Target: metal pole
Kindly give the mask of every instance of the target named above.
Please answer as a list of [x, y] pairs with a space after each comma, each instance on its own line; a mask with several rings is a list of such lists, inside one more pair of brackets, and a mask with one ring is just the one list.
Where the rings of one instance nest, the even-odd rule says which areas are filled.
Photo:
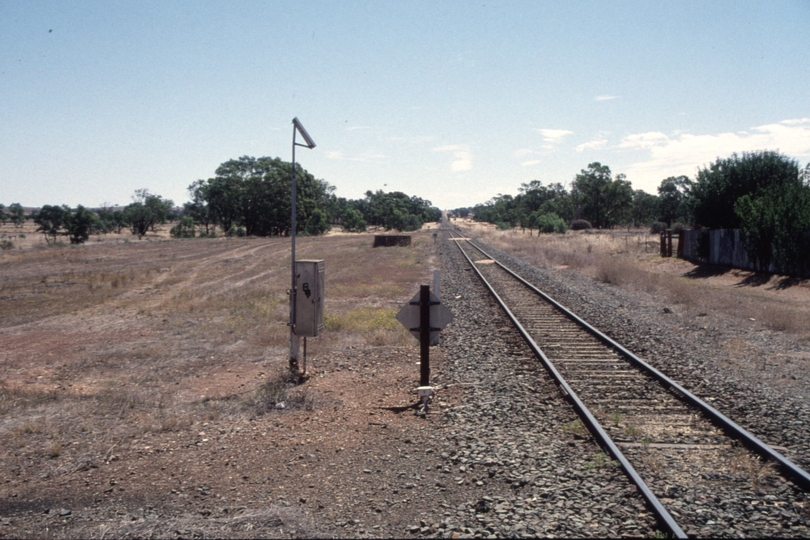
[[296, 315], [296, 270], [295, 266], [296, 256], [296, 201], [297, 195], [295, 162], [296, 130], [296, 125], [293, 129], [292, 160], [291, 203], [291, 227], [290, 231], [291, 239], [291, 278], [290, 301], [290, 347], [289, 368], [292, 374], [298, 374], [298, 363], [299, 341], [298, 337], [295, 333]]
[[420, 288], [420, 386], [429, 386], [430, 369], [429, 364], [430, 328], [430, 285], [421, 285]]

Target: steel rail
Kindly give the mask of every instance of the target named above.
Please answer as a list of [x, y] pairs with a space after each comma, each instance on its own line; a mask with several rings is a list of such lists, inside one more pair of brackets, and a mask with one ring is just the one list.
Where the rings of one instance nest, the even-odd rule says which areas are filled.
[[[561, 388], [591, 432], [601, 444], [619, 463], [624, 472], [637, 488], [653, 512], [657, 517], [659, 522], [673, 537], [687, 539], [687, 535], [636, 471], [618, 447], [604, 430], [595, 417], [554, 366], [483, 275], [457, 241], [459, 249], [476, 273], [515, 326], [534, 353]], [[474, 248], [479, 250], [491, 259], [485, 252], [467, 240]]]
[[775, 461], [780, 467], [783, 473], [806, 491], [810, 491], [810, 474], [713, 407], [664, 374], [588, 323], [573, 313], [561, 304], [495, 259], [480, 247], [468, 239], [467, 242], [487, 257], [494, 261], [497, 265], [531, 289], [545, 300], [554, 306], [569, 318], [587, 330], [598, 339], [618, 351], [635, 365], [648, 373], [666, 387], [671, 389], [680, 394], [683, 399], [696, 407], [725, 431], [728, 435], [741, 441], [747, 448], [765, 458]]

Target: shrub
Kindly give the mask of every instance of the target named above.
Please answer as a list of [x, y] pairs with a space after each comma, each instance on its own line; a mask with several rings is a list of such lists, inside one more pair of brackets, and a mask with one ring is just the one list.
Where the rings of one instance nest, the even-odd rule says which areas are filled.
[[535, 221], [535, 225], [540, 233], [565, 233], [567, 230], [567, 226], [564, 220], [563, 220], [555, 213], [546, 213], [546, 214], [539, 215]]
[[0, 242], [0, 250], [6, 250], [13, 249], [14, 245], [12, 241], [10, 240], [5, 239], [1, 241]]
[[246, 231], [244, 227], [237, 227], [231, 226], [226, 232], [226, 237], [242, 237], [246, 236]]
[[678, 233], [682, 231], [684, 231], [688, 229], [687, 225], [681, 222], [676, 222], [674, 223], [673, 223], [671, 227], [670, 227], [673, 233]]
[[584, 230], [593, 229], [592, 225], [589, 221], [582, 219], [578, 219], [572, 221], [570, 225], [571, 230]]
[[656, 221], [651, 224], [650, 233], [653, 234], [659, 234], [667, 230], [668, 226], [665, 222]]
[[348, 208], [344, 214], [343, 219], [343, 227], [346, 232], [365, 232], [367, 228], [367, 224], [361, 213], [357, 209]]
[[[315, 209], [310, 216], [305, 225], [305, 232], [310, 235], [316, 236], [321, 235], [328, 231], [331, 227], [327, 214], [319, 209]], [[419, 226], [421, 226], [420, 222]]]
[[497, 222], [495, 227], [499, 230], [509, 230], [513, 227], [507, 222]]
[[189, 216], [183, 216], [175, 226], [170, 229], [170, 235], [175, 238], [191, 238], [195, 236], [195, 232], [193, 219]]
[[256, 389], [255, 393], [248, 401], [248, 407], [256, 409], [260, 414], [269, 410], [313, 410], [315, 404], [313, 398], [304, 387], [300, 387], [298, 377], [285, 371], [281, 371], [272, 376]]

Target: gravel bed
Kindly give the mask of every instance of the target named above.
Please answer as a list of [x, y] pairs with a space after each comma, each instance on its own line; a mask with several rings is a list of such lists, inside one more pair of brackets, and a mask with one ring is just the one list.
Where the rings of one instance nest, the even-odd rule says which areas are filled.
[[643, 500], [615, 462], [606, 457], [578, 422], [576, 415], [532, 357], [531, 352], [469, 268], [452, 242], [444, 242], [442, 299], [455, 314], [455, 319], [442, 335], [442, 345], [447, 351], [441, 382], [444, 392], [460, 390], [460, 405], [442, 412], [443, 428], [433, 435], [453, 483], [478, 487], [481, 494], [445, 514], [446, 520], [413, 528], [410, 532], [429, 536], [518, 537], [524, 536], [589, 537], [646, 536], [658, 532], [655, 521], [644, 505]]
[[[740, 328], [739, 322], [718, 314], [690, 318], [678, 309], [660, 302], [650, 295], [605, 284], [570, 271], [536, 268], [504, 253], [480, 244], [493, 255], [500, 257], [523, 276], [589, 322], [707, 401], [767, 443], [785, 448], [782, 453], [806, 469], [810, 468], [810, 408], [806, 381], [778, 371], [778, 366], [770, 365], [767, 376], [763, 376], [761, 362], [729, 370], [724, 344], [735, 339], [753, 339], [767, 356], [807, 354], [809, 347], [785, 334], [757, 328], [752, 337], [750, 328]], [[771, 534], [806, 536], [810, 509], [806, 496], [799, 495], [799, 504], [788, 510], [798, 515], [795, 530], [770, 530]], [[765, 520], [761, 514], [741, 503], [725, 505], [724, 513], [753, 521]], [[738, 529], [737, 534], [751, 535], [768, 528], [754, 524]], [[765, 493], [750, 494], [752, 499]]]
[[810, 386], [802, 380], [797, 381], [777, 372], [778, 366], [769, 365], [767, 374], [762, 372], [762, 363], [757, 363], [731, 371], [724, 366], [728, 353], [723, 350], [723, 344], [733, 339], [752, 338], [765, 350], [765, 356], [810, 354], [810, 345], [794, 340], [790, 335], [759, 328], [740, 328], [736, 321], [718, 314], [692, 318], [677, 314], [676, 309], [644, 292], [633, 291], [602, 283], [570, 271], [537, 268], [497, 250], [482, 245], [492, 254], [501, 257], [526, 279], [605, 333], [700, 397], [769, 444], [787, 448], [786, 455], [806, 470], [810, 470]]

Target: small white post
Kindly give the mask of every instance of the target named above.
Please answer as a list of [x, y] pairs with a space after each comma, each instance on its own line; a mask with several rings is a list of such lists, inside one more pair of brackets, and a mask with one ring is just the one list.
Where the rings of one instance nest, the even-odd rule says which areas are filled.
[[[436, 296], [441, 302], [441, 298], [440, 285], [441, 281], [440, 270], [437, 269], [433, 271], [433, 292]], [[432, 340], [431, 345], [439, 345], [440, 341], [440, 335], [437, 334], [435, 338]]]

